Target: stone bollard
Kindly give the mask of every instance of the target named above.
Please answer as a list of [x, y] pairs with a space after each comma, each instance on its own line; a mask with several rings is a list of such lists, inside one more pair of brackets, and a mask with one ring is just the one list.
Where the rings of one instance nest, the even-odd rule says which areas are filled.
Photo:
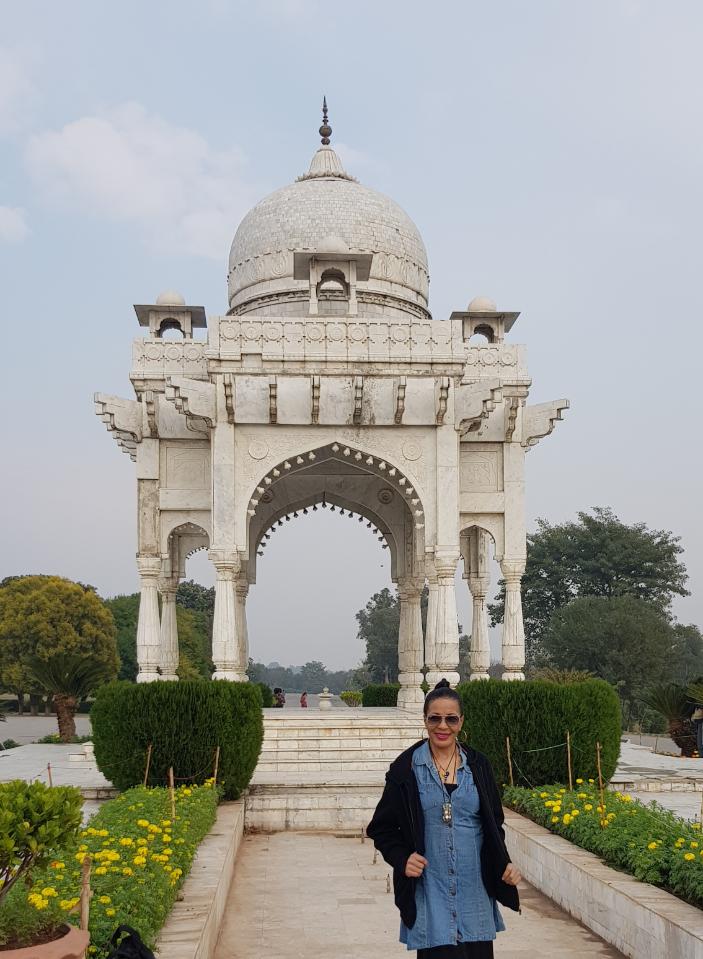
[[319, 696], [319, 710], [331, 710], [331, 701], [333, 697], [328, 688], [324, 687], [322, 692]]

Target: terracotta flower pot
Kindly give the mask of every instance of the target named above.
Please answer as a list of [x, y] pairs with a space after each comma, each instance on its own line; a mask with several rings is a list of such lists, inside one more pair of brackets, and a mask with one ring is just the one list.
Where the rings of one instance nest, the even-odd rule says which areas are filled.
[[0, 958], [5, 959], [82, 959], [89, 943], [89, 932], [80, 930], [72, 925], [66, 927], [66, 933], [58, 938], [38, 945], [6, 950], [0, 950]]

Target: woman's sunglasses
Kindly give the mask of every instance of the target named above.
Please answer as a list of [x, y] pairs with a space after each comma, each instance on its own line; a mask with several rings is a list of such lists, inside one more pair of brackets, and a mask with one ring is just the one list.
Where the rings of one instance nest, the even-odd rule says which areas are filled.
[[444, 721], [451, 728], [457, 728], [461, 725], [462, 717], [452, 714], [445, 716], [434, 714], [426, 716], [426, 722], [428, 726], [437, 727]]

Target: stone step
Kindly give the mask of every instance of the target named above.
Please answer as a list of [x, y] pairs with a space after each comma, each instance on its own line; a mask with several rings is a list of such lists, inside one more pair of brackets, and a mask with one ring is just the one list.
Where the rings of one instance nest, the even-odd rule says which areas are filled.
[[273, 790], [269, 787], [251, 786], [246, 799], [245, 827], [250, 831], [321, 830], [352, 832], [359, 835], [369, 822], [381, 795], [382, 786], [346, 785], [334, 787], [317, 786], [313, 789], [297, 789], [290, 787]]
[[396, 753], [417, 740], [413, 737], [389, 737], [385, 739], [373, 739], [346, 737], [337, 739], [324, 739], [318, 740], [313, 737], [308, 737], [299, 739], [271, 740], [265, 738], [262, 744], [262, 751], [294, 752], [314, 750], [321, 752], [344, 750], [358, 751], [362, 750], [381, 751], [385, 753]]
[[282, 772], [297, 771], [303, 772], [308, 771], [322, 771], [327, 770], [341, 772], [348, 770], [353, 771], [373, 769], [387, 770], [390, 763], [389, 759], [346, 760], [332, 760], [328, 761], [310, 760], [280, 761], [270, 760], [260, 760], [256, 768], [258, 772], [265, 772], [278, 771]]

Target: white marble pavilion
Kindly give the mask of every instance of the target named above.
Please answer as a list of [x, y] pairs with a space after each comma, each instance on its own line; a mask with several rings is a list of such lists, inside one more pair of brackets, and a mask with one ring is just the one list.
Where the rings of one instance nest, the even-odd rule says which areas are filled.
[[[565, 399], [530, 406], [525, 348], [507, 339], [519, 314], [501, 310], [481, 296], [447, 318], [433, 319], [429, 311], [427, 254], [417, 227], [395, 202], [348, 175], [330, 143], [331, 130], [325, 114], [319, 147], [306, 174], [259, 202], [240, 223], [230, 251], [227, 313], [206, 318], [205, 311], [172, 292], [134, 308], [145, 335], [134, 341], [131, 375], [135, 399], [95, 394], [97, 413], [136, 465], [138, 524], [137, 563], [142, 585], [137, 644], [140, 682], [175, 679], [179, 659], [174, 597], [189, 554], [206, 548], [217, 573], [212, 655], [218, 678], [245, 681], [248, 658], [246, 603], [264, 544], [287, 516], [324, 508], [348, 511], [368, 524], [387, 544], [401, 603], [399, 707], [417, 708], [424, 667], [432, 684], [442, 675], [457, 683], [458, 645], [455, 573], [460, 560], [473, 601], [471, 679], [486, 678], [490, 660], [486, 603], [491, 552], [507, 585], [501, 655], [506, 679], [524, 679], [524, 636], [520, 584], [525, 565], [524, 464], [526, 452], [553, 429], [568, 404]], [[430, 586], [426, 634], [421, 630], [420, 597], [424, 584]], [[194, 339], [195, 329], [207, 329], [207, 339]]]

